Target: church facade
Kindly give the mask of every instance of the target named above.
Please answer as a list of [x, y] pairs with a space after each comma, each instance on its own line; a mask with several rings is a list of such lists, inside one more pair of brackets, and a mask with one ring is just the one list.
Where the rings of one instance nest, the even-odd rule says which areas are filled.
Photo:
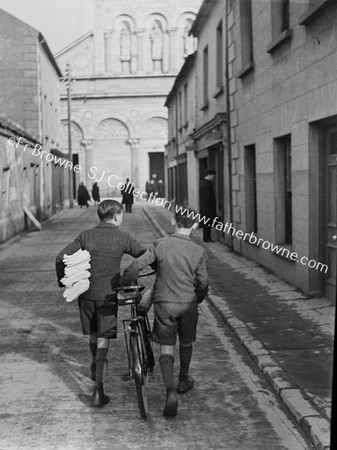
[[[94, 0], [95, 12], [95, 28], [58, 53], [55, 58], [64, 74], [70, 68], [72, 81], [71, 86], [71, 137], [73, 162], [81, 168], [74, 176], [74, 194], [79, 182], [84, 182], [89, 190], [94, 182], [98, 182], [102, 198], [119, 195], [117, 185], [128, 178], [144, 192], [146, 183], [152, 179], [165, 181], [164, 154], [168, 134], [167, 111], [164, 106], [165, 100], [186, 57], [196, 49], [196, 40], [189, 32], [201, 2], [193, 0], [139, 0], [133, 4], [124, 0]], [[68, 153], [68, 115], [67, 92], [64, 84], [62, 95], [61, 145], [64, 152]]]

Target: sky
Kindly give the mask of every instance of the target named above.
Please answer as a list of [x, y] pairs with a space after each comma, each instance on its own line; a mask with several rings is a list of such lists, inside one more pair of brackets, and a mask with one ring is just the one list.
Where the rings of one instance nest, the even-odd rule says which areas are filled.
[[24, 22], [35, 28], [43, 34], [51, 50], [54, 54], [68, 45], [79, 37], [85, 34], [93, 29], [93, 0], [0, 0], [0, 8], [13, 15]]

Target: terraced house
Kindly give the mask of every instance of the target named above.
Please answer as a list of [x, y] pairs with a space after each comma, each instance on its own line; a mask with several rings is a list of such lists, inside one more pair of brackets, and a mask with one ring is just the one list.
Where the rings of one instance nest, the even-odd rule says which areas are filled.
[[[214, 230], [214, 236], [230, 245], [238, 252], [256, 261], [311, 295], [322, 295], [335, 299], [336, 283], [337, 214], [336, 210], [337, 132], [337, 74], [336, 69], [337, 3], [329, 0], [302, 1], [284, 0], [266, 1], [262, 0], [214, 1], [205, 0], [191, 29], [198, 39], [198, 50], [189, 60], [178, 75], [175, 85], [167, 99], [170, 127], [168, 150], [168, 173], [171, 178], [170, 197], [175, 197], [175, 189], [183, 182], [186, 187], [186, 198], [193, 206], [198, 207], [197, 186], [206, 166], [217, 169], [216, 191], [219, 220], [233, 224], [230, 232]], [[190, 161], [183, 176], [179, 165], [184, 159]], [[179, 127], [175, 114], [188, 114]], [[184, 109], [186, 92], [194, 106]]]

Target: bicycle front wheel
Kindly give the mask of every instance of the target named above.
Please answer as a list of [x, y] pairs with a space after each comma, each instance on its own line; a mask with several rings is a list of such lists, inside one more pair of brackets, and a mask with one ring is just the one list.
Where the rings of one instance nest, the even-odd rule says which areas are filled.
[[148, 415], [148, 399], [147, 394], [148, 376], [146, 367], [142, 353], [141, 347], [142, 345], [140, 341], [141, 339], [139, 335], [133, 332], [130, 336], [130, 347], [132, 359], [132, 371], [136, 387], [137, 397], [139, 409], [141, 414], [142, 418], [146, 419]]

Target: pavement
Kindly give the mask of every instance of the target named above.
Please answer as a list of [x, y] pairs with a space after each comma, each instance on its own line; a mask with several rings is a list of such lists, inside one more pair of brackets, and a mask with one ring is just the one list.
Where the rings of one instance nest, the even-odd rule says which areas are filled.
[[[204, 243], [202, 239], [202, 229], [196, 229], [192, 235], [192, 239], [207, 250], [210, 287], [209, 301], [227, 324], [264, 374], [281, 400], [316, 448], [321, 450], [330, 448], [330, 431], [335, 304], [327, 298], [309, 298], [296, 288], [282, 280], [253, 261], [237, 254], [220, 242]], [[147, 205], [142, 208], [162, 235], [171, 233], [173, 228], [170, 222], [171, 212], [159, 206]]]
[[[296, 288], [283, 281], [254, 262], [235, 253], [219, 242], [205, 244], [202, 240], [201, 229], [193, 232], [192, 238], [206, 249], [208, 256], [208, 267], [210, 282], [210, 294], [207, 302], [229, 327], [234, 335], [246, 350], [316, 449], [328, 449], [330, 440], [330, 416], [331, 404], [333, 341], [335, 310], [334, 304], [326, 298], [308, 298]], [[33, 233], [24, 233], [0, 245], [1, 259], [5, 258], [0, 266], [5, 272], [6, 260], [12, 262], [13, 273], [7, 272], [2, 283], [16, 283], [18, 292], [27, 289], [27, 282], [34, 282], [36, 301], [44, 302], [45, 292], [39, 292], [37, 280], [26, 279], [28, 275], [23, 272], [18, 280], [15, 267], [21, 268], [23, 264], [36, 267], [47, 276], [53, 268], [53, 264], [56, 248], [60, 247], [63, 234], [69, 235], [66, 223], [59, 232], [63, 216], [77, 216], [86, 212], [75, 210], [66, 210], [53, 217], [48, 227], [48, 232], [43, 243], [43, 253], [39, 252], [38, 258], [32, 262], [36, 240]], [[158, 231], [157, 236], [172, 232], [171, 213], [162, 207], [140, 202], [136, 206], [141, 208]], [[20, 244], [26, 234], [29, 239], [24, 241], [28, 252], [20, 257]], [[23, 334], [22, 346], [26, 345], [26, 330], [17, 323]], [[54, 295], [55, 287], [51, 281], [50, 296]], [[57, 236], [53, 236], [53, 230], [57, 230]], [[13, 296], [13, 308], [17, 304]], [[61, 313], [55, 311], [55, 317]], [[72, 233], [77, 230], [71, 228]]]

